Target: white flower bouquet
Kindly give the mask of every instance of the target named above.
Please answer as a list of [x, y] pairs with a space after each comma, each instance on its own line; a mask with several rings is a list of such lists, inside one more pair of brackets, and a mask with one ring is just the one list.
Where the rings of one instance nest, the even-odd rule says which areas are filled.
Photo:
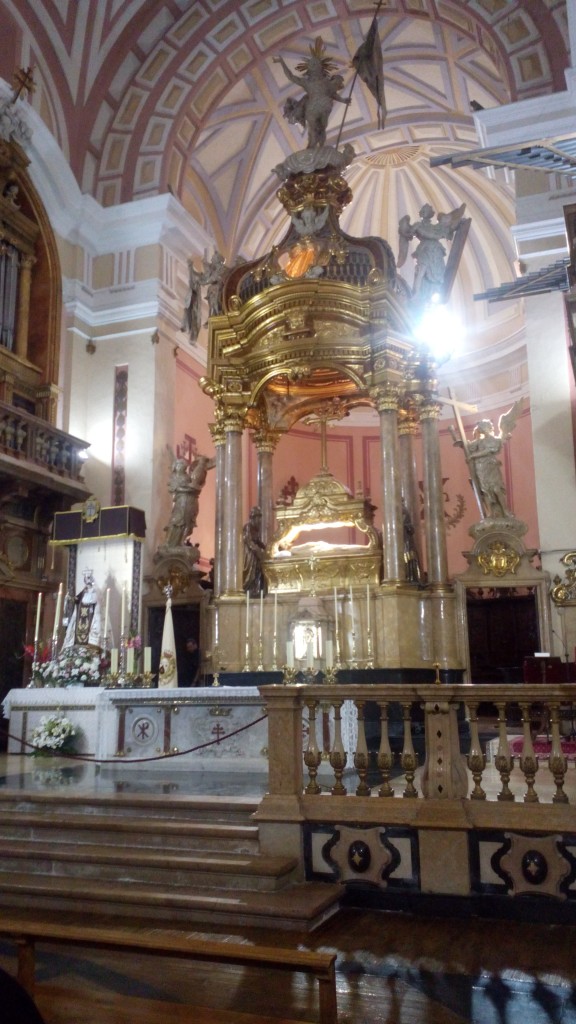
[[78, 729], [67, 717], [61, 714], [55, 713], [50, 715], [43, 715], [40, 719], [39, 723], [32, 732], [30, 739], [33, 749], [33, 755], [44, 756], [57, 753], [74, 753], [76, 741], [78, 734]]
[[57, 687], [75, 685], [98, 685], [104, 668], [102, 656], [99, 651], [86, 647], [75, 647], [67, 651], [62, 652], [57, 659], [40, 663], [36, 666], [35, 675], [35, 682], [37, 686], [46, 687]]

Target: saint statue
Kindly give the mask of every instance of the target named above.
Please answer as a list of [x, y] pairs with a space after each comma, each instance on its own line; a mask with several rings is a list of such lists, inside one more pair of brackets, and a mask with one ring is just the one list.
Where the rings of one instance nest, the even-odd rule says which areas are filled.
[[244, 549], [243, 568], [243, 590], [249, 592], [250, 596], [257, 597], [261, 591], [266, 592], [262, 563], [264, 558], [266, 546], [262, 540], [261, 534], [262, 528], [262, 513], [259, 506], [255, 506], [251, 509], [248, 522], [243, 526], [243, 545]]
[[188, 334], [191, 341], [194, 342], [197, 340], [201, 324], [201, 292], [202, 274], [194, 268], [193, 260], [188, 259], [189, 285], [184, 304], [184, 310], [183, 317], [180, 329]]
[[169, 522], [164, 529], [166, 536], [165, 546], [172, 548], [183, 546], [187, 542], [196, 525], [199, 506], [199, 496], [207, 478], [208, 471], [215, 467], [215, 459], [202, 455], [197, 455], [191, 464], [182, 458], [174, 458], [168, 489], [172, 497], [172, 510]]
[[92, 569], [85, 569], [83, 574], [84, 586], [73, 600], [73, 608], [69, 616], [64, 640], [62, 646], [63, 650], [77, 646], [87, 646], [100, 647], [102, 636], [102, 626], [98, 594]]
[[488, 419], [480, 420], [474, 428], [471, 440], [457, 438], [452, 427], [451, 431], [455, 445], [464, 449], [471, 476], [472, 485], [480, 501], [485, 518], [509, 518], [514, 514], [508, 509], [506, 487], [503, 479], [501, 463], [498, 456], [506, 442], [510, 437], [522, 405], [520, 399], [510, 410], [500, 416], [496, 432], [492, 421]]
[[304, 91], [305, 95], [298, 100], [289, 97], [283, 108], [284, 115], [290, 124], [298, 123], [308, 131], [308, 149], [325, 146], [326, 140], [326, 133], [328, 121], [334, 102], [349, 104], [351, 99], [338, 96], [344, 85], [344, 81], [341, 75], [331, 73], [336, 69], [336, 65], [326, 56], [324, 41], [319, 37], [310, 47], [310, 56], [295, 67], [304, 74], [300, 76], [290, 71], [282, 56], [274, 58], [274, 63], [280, 63], [287, 78]]
[[458, 226], [462, 221], [466, 203], [447, 214], [438, 213], [434, 223], [433, 219], [435, 212], [429, 204], [425, 204], [420, 211], [420, 220], [412, 225], [408, 215], [403, 216], [399, 223], [400, 246], [397, 266], [401, 267], [404, 263], [407, 255], [409, 242], [415, 238], [419, 243], [412, 255], [416, 262], [416, 266], [413, 285], [413, 294], [425, 303], [435, 295], [443, 293], [446, 269], [446, 251], [440, 239], [452, 240]]
[[206, 254], [203, 260], [203, 272], [200, 279], [201, 283], [206, 286], [206, 297], [208, 305], [209, 317], [222, 314], [222, 297], [224, 278], [227, 272], [224, 258], [220, 252], [216, 251], [208, 262]]

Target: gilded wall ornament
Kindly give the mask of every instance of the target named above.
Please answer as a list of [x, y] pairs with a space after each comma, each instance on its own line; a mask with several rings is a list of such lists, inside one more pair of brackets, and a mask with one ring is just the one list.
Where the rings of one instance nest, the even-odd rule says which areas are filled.
[[493, 575], [498, 577], [502, 577], [508, 573], [515, 573], [517, 567], [520, 562], [520, 557], [517, 552], [503, 544], [499, 541], [495, 541], [484, 551], [477, 555], [477, 560], [485, 575]]
[[554, 603], [558, 605], [572, 605], [576, 604], [576, 551], [569, 551], [562, 557], [561, 562], [567, 567], [564, 579], [557, 575], [553, 578], [553, 586], [551, 590], [551, 597]]

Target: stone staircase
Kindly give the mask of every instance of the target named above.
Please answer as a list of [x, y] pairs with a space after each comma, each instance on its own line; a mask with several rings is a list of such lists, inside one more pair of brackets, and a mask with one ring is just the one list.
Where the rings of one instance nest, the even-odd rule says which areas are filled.
[[273, 927], [310, 931], [337, 910], [340, 891], [339, 886], [298, 882], [296, 858], [261, 854], [257, 826], [250, 820], [259, 800], [240, 797], [161, 796], [116, 794], [108, 796], [52, 793], [17, 794], [0, 792], [0, 907], [78, 911], [89, 916], [107, 914], [151, 919]]

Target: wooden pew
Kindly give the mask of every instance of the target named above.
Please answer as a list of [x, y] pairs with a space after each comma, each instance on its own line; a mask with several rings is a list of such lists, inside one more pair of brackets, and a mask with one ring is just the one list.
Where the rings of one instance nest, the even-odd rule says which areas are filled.
[[37, 942], [65, 944], [114, 951], [125, 951], [200, 961], [301, 972], [312, 976], [319, 982], [319, 1024], [337, 1024], [337, 1009], [335, 975], [336, 954], [267, 946], [207, 941], [190, 937], [180, 932], [161, 929], [152, 929], [137, 932], [117, 927], [31, 919], [0, 912], [0, 936], [13, 941], [18, 949], [18, 981], [34, 997], [35, 959], [35, 947]]

